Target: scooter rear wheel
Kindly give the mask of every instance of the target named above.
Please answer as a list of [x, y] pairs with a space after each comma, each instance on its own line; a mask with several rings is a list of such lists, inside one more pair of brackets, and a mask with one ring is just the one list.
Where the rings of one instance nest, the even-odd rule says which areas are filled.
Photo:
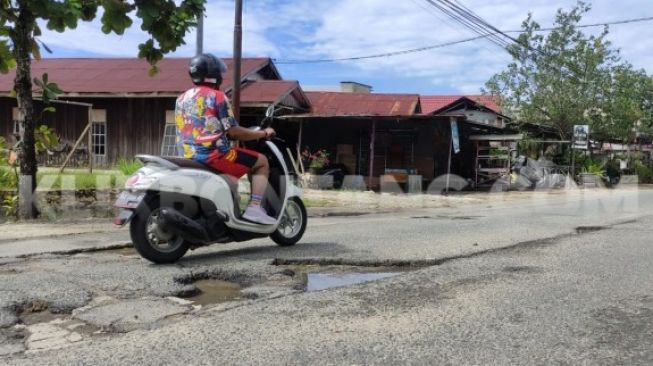
[[135, 248], [142, 257], [154, 263], [161, 264], [174, 263], [188, 251], [189, 247], [188, 243], [182, 238], [173, 234], [166, 232], [164, 228], [157, 227], [157, 217], [160, 210], [158, 199], [152, 199], [148, 205], [137, 210], [130, 224], [130, 235]]
[[270, 236], [274, 242], [280, 246], [291, 246], [297, 243], [302, 237], [305, 231], [307, 224], [307, 214], [305, 206], [299, 197], [291, 197], [288, 202], [279, 226], [275, 232]]

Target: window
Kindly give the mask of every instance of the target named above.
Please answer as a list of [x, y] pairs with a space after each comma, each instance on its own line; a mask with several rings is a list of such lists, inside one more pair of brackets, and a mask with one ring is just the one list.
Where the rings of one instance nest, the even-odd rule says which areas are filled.
[[166, 111], [164, 133], [162, 141], [161, 154], [163, 156], [178, 156], [176, 142], [177, 128], [174, 119], [174, 111]]
[[93, 149], [93, 154], [96, 156], [102, 157], [106, 156], [107, 150], [107, 137], [106, 114], [106, 110], [92, 110], [92, 129], [91, 133]]
[[17, 107], [14, 107], [12, 111], [13, 130], [13, 134], [15, 135], [19, 135], [20, 133], [20, 123], [21, 123], [23, 119], [22, 115]]

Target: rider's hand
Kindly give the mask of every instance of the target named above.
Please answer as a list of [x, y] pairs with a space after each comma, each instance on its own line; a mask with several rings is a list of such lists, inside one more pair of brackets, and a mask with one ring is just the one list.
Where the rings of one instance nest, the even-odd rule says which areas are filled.
[[266, 134], [266, 138], [268, 139], [274, 137], [276, 135], [276, 131], [272, 128], [268, 127], [263, 130]]

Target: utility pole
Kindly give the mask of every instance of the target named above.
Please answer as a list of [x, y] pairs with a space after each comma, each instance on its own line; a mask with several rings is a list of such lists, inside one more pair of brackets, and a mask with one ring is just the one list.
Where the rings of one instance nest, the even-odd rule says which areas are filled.
[[196, 46], [196, 55], [198, 56], [202, 54], [203, 52], [203, 24], [204, 12], [202, 12], [198, 17], [197, 21], [197, 25]]
[[232, 106], [235, 119], [238, 121], [240, 120], [240, 90], [241, 82], [240, 78], [241, 72], [242, 44], [242, 0], [235, 0], [235, 13], [233, 55], [233, 77], [232, 100]]

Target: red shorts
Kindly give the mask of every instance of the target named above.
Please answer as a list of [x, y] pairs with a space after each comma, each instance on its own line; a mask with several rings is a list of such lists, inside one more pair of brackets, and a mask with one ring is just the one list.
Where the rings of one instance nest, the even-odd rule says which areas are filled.
[[222, 154], [217, 151], [212, 152], [205, 161], [204, 163], [214, 169], [238, 179], [249, 172], [256, 163], [259, 156], [258, 152], [240, 148], [232, 148], [229, 152]]

